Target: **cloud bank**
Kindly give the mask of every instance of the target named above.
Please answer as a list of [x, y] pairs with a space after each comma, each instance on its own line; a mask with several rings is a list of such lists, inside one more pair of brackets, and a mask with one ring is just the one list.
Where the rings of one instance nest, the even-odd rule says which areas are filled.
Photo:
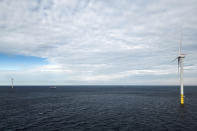
[[49, 62], [45, 65], [38, 65], [34, 67], [17, 70], [12, 69], [8, 70], [0, 69], [0, 82], [3, 84], [9, 84], [9, 76], [15, 77], [16, 84], [96, 84], [178, 84], [177, 63], [172, 61], [178, 54], [178, 49], [181, 31], [183, 38], [183, 52], [187, 54], [185, 61], [185, 84], [196, 84], [197, 74], [197, 19], [196, 15], [197, 11], [197, 0], [191, 0], [187, 1], [183, 0], [163, 0], [159, 1], [153, 0], [148, 1], [144, 0], [135, 1], [129, 0], [71, 0], [22, 0], [18, 1], [12, 0], [0, 0], [0, 53], [29, 56], [34, 56], [46, 59]]

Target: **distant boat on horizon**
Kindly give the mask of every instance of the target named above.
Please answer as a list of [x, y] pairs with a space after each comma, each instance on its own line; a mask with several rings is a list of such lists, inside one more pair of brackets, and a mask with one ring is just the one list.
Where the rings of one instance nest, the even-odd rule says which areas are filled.
[[51, 86], [48, 88], [54, 89], [57, 87], [55, 86]]

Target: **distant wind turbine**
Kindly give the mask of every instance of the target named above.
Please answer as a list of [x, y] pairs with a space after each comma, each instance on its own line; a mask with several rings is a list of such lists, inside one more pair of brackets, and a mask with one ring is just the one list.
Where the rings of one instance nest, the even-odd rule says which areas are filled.
[[11, 83], [12, 83], [11, 87], [13, 88], [13, 84], [14, 78], [11, 78]]

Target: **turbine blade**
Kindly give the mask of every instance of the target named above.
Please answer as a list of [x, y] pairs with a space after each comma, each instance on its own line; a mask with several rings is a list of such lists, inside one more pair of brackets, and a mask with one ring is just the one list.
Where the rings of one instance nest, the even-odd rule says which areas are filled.
[[175, 61], [175, 60], [179, 58], [177, 56], [175, 59], [171, 61], [171, 63]]
[[180, 58], [178, 58], [178, 75], [180, 71]]
[[181, 54], [182, 48], [182, 29], [181, 32], [180, 40], [179, 49], [179, 54]]

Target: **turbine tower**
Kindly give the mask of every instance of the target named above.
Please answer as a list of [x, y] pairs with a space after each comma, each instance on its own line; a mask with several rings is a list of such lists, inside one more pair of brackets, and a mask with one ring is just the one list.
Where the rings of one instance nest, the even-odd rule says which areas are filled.
[[11, 79], [11, 83], [12, 83], [11, 87], [13, 88], [13, 83], [14, 79], [12, 77]]
[[178, 60], [178, 70], [180, 77], [180, 104], [183, 105], [184, 105], [184, 86], [183, 73], [183, 69], [184, 71], [183, 67], [184, 65], [183, 64], [185, 56], [185, 54], [182, 54], [181, 50], [182, 52], [182, 37], [180, 41], [179, 54], [177, 58]]

